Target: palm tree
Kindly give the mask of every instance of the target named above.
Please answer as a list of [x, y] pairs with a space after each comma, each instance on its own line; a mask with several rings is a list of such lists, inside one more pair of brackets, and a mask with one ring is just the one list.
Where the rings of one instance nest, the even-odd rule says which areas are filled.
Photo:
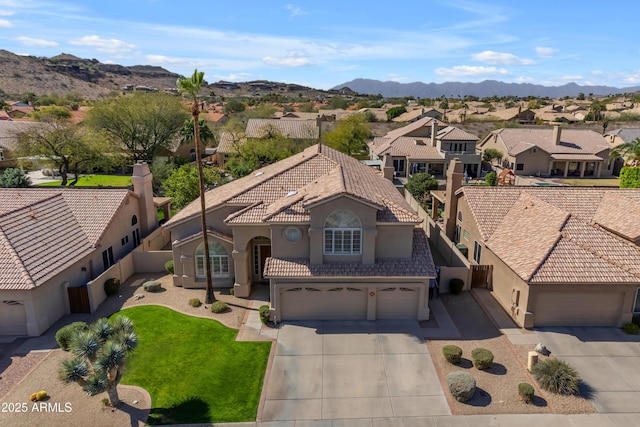
[[66, 383], [77, 382], [91, 396], [107, 391], [111, 406], [116, 407], [120, 402], [117, 390], [117, 386], [121, 379], [124, 371], [125, 356], [137, 347], [137, 336], [133, 330], [133, 322], [125, 316], [119, 316], [110, 321], [104, 318], [98, 320], [86, 330], [79, 330], [72, 335], [68, 350], [75, 356], [73, 359], [63, 360], [58, 373], [60, 379]]
[[[192, 142], [194, 139], [194, 122], [192, 118], [186, 121], [180, 132], [181, 136], [181, 144]], [[199, 133], [201, 141], [207, 145], [207, 142], [215, 140], [215, 136], [212, 130], [207, 124], [205, 120], [202, 119], [198, 120]]]
[[205, 200], [204, 181], [201, 157], [199, 148], [200, 146], [200, 136], [199, 119], [200, 109], [197, 97], [204, 82], [204, 72], [199, 72], [195, 69], [193, 75], [189, 78], [182, 76], [177, 79], [176, 85], [181, 94], [185, 95], [192, 100], [191, 113], [193, 117], [193, 138], [195, 146], [196, 162], [199, 180], [199, 187], [201, 211], [201, 226], [202, 230], [204, 251], [206, 284], [205, 299], [205, 303], [210, 304], [215, 300], [213, 292], [213, 286], [211, 274], [210, 256], [206, 220], [206, 207]]
[[632, 141], [621, 144], [615, 147], [610, 151], [609, 162], [611, 162], [619, 158], [624, 159], [628, 162], [640, 161], [640, 136]]

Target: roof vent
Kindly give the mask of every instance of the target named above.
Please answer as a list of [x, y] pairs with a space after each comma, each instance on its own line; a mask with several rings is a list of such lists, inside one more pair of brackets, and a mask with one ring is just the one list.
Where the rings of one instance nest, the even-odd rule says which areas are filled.
[[414, 140], [415, 145], [424, 146], [426, 145], [424, 141], [422, 140]]
[[289, 191], [286, 196], [286, 197], [290, 197], [296, 195], [297, 193], [297, 191], [295, 190], [291, 190], [293, 191]]
[[262, 171], [258, 171], [260, 172], [255, 173], [256, 178], [257, 177], [262, 175], [265, 173]]

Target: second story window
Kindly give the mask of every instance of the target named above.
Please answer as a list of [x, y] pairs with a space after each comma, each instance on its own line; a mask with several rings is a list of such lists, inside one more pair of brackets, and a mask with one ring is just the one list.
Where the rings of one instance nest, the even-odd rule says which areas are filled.
[[353, 212], [346, 210], [338, 210], [329, 215], [326, 220], [324, 226], [324, 254], [329, 255], [360, 255], [362, 250], [362, 226], [359, 218]]

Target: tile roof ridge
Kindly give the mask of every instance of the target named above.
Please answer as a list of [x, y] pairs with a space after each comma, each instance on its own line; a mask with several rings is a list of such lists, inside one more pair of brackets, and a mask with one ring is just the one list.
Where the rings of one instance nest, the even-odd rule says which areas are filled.
[[391, 205], [395, 208], [412, 217], [415, 218], [418, 223], [422, 223], [424, 220], [417, 215], [413, 212], [403, 207], [384, 196], [379, 194], [375, 195], [386, 204]]
[[530, 282], [546, 262], [549, 258], [552, 252], [554, 251], [558, 244], [563, 238], [563, 230], [568, 222], [572, 215], [569, 213], [567, 213], [563, 222], [559, 230], [558, 236], [556, 237], [555, 241], [549, 248], [544, 256], [543, 256], [527, 278], [525, 278], [525, 281]]
[[272, 205], [276, 205], [278, 201], [283, 200], [282, 198], [268, 206], [267, 207], [267, 214], [260, 219], [263, 221], [267, 221], [282, 212], [286, 209], [303, 200], [306, 194], [305, 192], [298, 191], [295, 197], [290, 195], [290, 199], [289, 203], [284, 203], [276, 208], [272, 212], [268, 212]]
[[34, 288], [38, 286], [35, 281], [28, 271], [19, 255], [15, 250], [10, 242], [1, 226], [0, 227], [0, 247], [4, 246], [5, 250], [14, 261], [14, 263], [19, 272], [20, 275], [29, 288]]
[[225, 223], [234, 219], [242, 215], [248, 211], [264, 203], [261, 199], [239, 210], [228, 215], [223, 221]]

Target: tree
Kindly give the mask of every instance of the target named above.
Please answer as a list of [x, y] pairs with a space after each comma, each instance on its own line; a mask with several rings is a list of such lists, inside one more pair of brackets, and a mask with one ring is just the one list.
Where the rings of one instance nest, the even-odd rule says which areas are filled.
[[91, 396], [107, 391], [111, 406], [116, 407], [120, 402], [117, 390], [117, 386], [121, 379], [123, 374], [126, 355], [132, 352], [137, 346], [138, 338], [133, 329], [133, 322], [125, 316], [118, 316], [110, 320], [103, 318], [99, 319], [86, 330], [79, 330], [72, 335], [69, 345], [69, 350], [75, 357], [71, 359], [62, 360], [58, 374], [61, 380], [66, 383], [76, 382]]
[[406, 108], [403, 106], [399, 106], [397, 107], [393, 107], [388, 110], [387, 110], [386, 114], [388, 119], [388, 121], [390, 121], [397, 117], [406, 112]]
[[246, 107], [244, 103], [239, 100], [235, 98], [230, 100], [225, 104], [223, 108], [223, 112], [228, 114], [231, 113], [239, 113], [245, 111]]
[[85, 128], [68, 122], [53, 121], [39, 126], [35, 126], [17, 135], [16, 152], [22, 156], [40, 156], [46, 158], [51, 165], [57, 169], [62, 179], [61, 186], [67, 186], [68, 174], [73, 173], [77, 182], [80, 169], [89, 170], [108, 167], [114, 161], [113, 157], [103, 155], [113, 151], [112, 147], [109, 142]]
[[427, 173], [416, 173], [410, 177], [406, 185], [407, 191], [414, 196], [416, 200], [420, 201], [424, 203], [431, 190], [437, 190], [439, 186], [438, 181], [431, 175]]
[[485, 177], [485, 185], [488, 186], [497, 186], [498, 182], [498, 180], [497, 175], [495, 171], [490, 171], [492, 172], [487, 173]]
[[367, 146], [366, 142], [370, 137], [371, 133], [370, 126], [363, 114], [354, 114], [338, 120], [334, 129], [328, 132], [323, 136], [323, 140], [326, 145], [351, 156], [363, 154], [367, 151]]
[[16, 168], [7, 168], [1, 176], [0, 174], [0, 188], [28, 188], [31, 184], [30, 178], [26, 176], [23, 170]]
[[51, 105], [53, 106], [48, 106], [35, 111], [31, 114], [31, 118], [36, 121], [43, 121], [48, 122], [58, 120], [65, 120], [71, 118], [71, 114], [68, 108], [63, 106]]
[[91, 127], [105, 132], [114, 142], [118, 143], [133, 163], [140, 161], [151, 161], [155, 153], [160, 149], [169, 147], [182, 128], [188, 116], [179, 98], [172, 95], [161, 93], [146, 93], [136, 91], [132, 94], [99, 102], [88, 113], [85, 123]]
[[623, 167], [620, 172], [620, 188], [640, 188], [640, 167], [637, 166], [633, 167]]
[[[199, 194], [199, 173], [197, 167], [186, 164], [170, 171], [166, 179], [162, 181], [162, 185], [165, 195], [172, 198], [172, 207], [179, 210], [198, 198]], [[203, 175], [205, 188], [221, 184], [223, 181], [219, 173], [216, 169], [208, 167], [203, 168]]]
[[348, 105], [347, 101], [344, 97], [340, 96], [335, 96], [331, 98], [330, 103], [330, 107], [333, 109], [347, 109]]
[[297, 145], [291, 140], [278, 135], [271, 135], [273, 136], [257, 139], [250, 139], [238, 147], [238, 154], [230, 159], [226, 164], [226, 168], [232, 176], [237, 178], [248, 175], [252, 171], [276, 162], [292, 155], [300, 151], [304, 147], [301, 145]]
[[199, 185], [199, 193], [201, 213], [201, 224], [203, 240], [205, 261], [206, 288], [205, 293], [205, 303], [209, 304], [216, 300], [213, 294], [213, 286], [211, 274], [211, 267], [206, 219], [205, 186], [203, 168], [199, 149], [200, 145], [200, 138], [199, 119], [200, 109], [197, 97], [204, 82], [204, 72], [199, 72], [196, 68], [190, 78], [182, 76], [178, 78], [176, 84], [180, 93], [188, 97], [191, 101], [191, 112], [193, 123], [193, 136]]
[[609, 161], [610, 163], [619, 158], [626, 160], [626, 162], [640, 161], [640, 137], [639, 137], [629, 142], [624, 143], [617, 146], [610, 150], [609, 157]]
[[499, 161], [499, 160], [503, 158], [503, 153], [499, 150], [490, 148], [485, 150], [482, 154], [482, 160], [488, 163], [492, 163], [494, 159]]
[[[209, 145], [207, 143], [215, 140], [215, 136], [211, 129], [205, 120], [199, 118], [198, 123], [200, 139], [205, 145]], [[184, 126], [180, 131], [181, 138], [180, 142], [183, 144], [194, 141], [194, 122], [193, 117], [185, 122]]]
[[23, 95], [22, 100], [23, 102], [31, 106], [34, 106], [35, 101], [39, 98], [32, 92], [27, 92]]

